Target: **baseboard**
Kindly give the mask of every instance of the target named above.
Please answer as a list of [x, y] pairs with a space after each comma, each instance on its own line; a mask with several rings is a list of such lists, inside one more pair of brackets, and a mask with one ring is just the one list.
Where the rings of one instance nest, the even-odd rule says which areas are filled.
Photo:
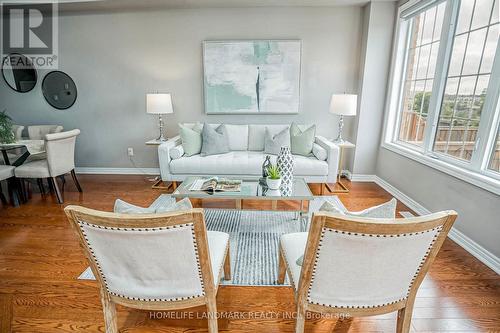
[[160, 173], [159, 168], [116, 168], [94, 167], [76, 167], [76, 173], [81, 174], [110, 174], [133, 175], [159, 175]]
[[[454, 227], [449, 232], [448, 237], [498, 274], [500, 274], [500, 259], [492, 253]], [[392, 195], [408, 207], [420, 215], [424, 215], [432, 213], [428, 209], [389, 183], [378, 176], [375, 176], [373, 181], [383, 188]]]
[[453, 227], [448, 234], [449, 238], [459, 245], [494, 271], [498, 274], [500, 274], [500, 258], [496, 256], [477, 243], [457, 229]]
[[364, 174], [353, 174], [349, 173], [348, 176], [349, 179], [354, 182], [375, 182], [376, 175]]

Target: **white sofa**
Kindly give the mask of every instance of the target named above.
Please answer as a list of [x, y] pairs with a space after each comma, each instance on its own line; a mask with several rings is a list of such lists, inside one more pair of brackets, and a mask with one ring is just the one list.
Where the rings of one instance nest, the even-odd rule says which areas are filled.
[[[181, 181], [190, 176], [215, 176], [250, 178], [257, 178], [261, 176], [263, 163], [266, 155], [264, 151], [264, 139], [266, 126], [273, 135], [291, 125], [236, 125], [226, 124], [231, 152], [223, 154], [206, 156], [196, 155], [188, 157], [184, 156], [173, 160], [170, 153], [172, 148], [181, 145], [181, 139], [179, 135], [159, 145], [158, 152], [161, 175], [162, 181]], [[324, 149], [327, 155], [326, 160], [320, 160], [313, 155], [309, 157], [294, 155], [294, 176], [303, 177], [308, 183], [335, 183], [338, 169], [339, 149], [335, 144], [320, 136], [316, 136], [315, 143]], [[270, 155], [273, 163], [275, 163], [277, 155]], [[194, 126], [194, 124], [182, 124], [188, 127]], [[310, 126], [298, 125], [302, 129]], [[214, 127], [220, 124], [209, 124]]]

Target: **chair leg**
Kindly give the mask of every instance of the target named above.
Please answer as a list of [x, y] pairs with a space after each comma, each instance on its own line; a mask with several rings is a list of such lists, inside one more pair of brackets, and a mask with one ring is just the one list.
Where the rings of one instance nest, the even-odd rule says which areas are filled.
[[101, 290], [101, 300], [103, 308], [104, 319], [105, 323], [105, 333], [119, 333], [117, 322], [116, 308], [114, 303], [109, 299], [105, 291]]
[[71, 170], [71, 175], [75, 184], [77, 188], [78, 192], [82, 193], [83, 191], [78, 180], [75, 172], [74, 170], [75, 169]]
[[52, 177], [51, 180], [52, 180], [52, 184], [55, 190], [57, 199], [59, 204], [62, 204], [63, 202], [63, 200], [61, 192], [59, 189], [57, 182], [57, 177]]
[[21, 203], [25, 203], [27, 202], [27, 198], [24, 185], [24, 179], [16, 178], [14, 178], [15, 188], [15, 192], [17, 192], [17, 197], [19, 202]]
[[208, 332], [211, 333], [218, 333], [217, 311], [215, 294], [212, 294], [214, 295], [208, 297], [207, 307], [208, 315], [207, 314], [208, 320]]
[[231, 274], [230, 257], [230, 251], [228, 246], [228, 248], [224, 263], [224, 280], [231, 280]]
[[413, 302], [409, 302], [412, 304], [407, 304], [405, 308], [398, 310], [397, 327], [396, 332], [399, 333], [406, 333], [410, 332], [410, 328], [413, 309]]
[[37, 183], [39, 190], [41, 194], [42, 195], [46, 194], [45, 193], [43, 182], [41, 178], [37, 178]]
[[3, 195], [3, 190], [0, 182], [0, 199], [3, 205], [6, 206], [7, 204], [7, 200], [4, 194]]
[[295, 333], [302, 333], [304, 332], [305, 324], [305, 316], [306, 312], [305, 308], [300, 299], [299, 299], [297, 303], [297, 316], [296, 320]]
[[280, 247], [279, 254], [279, 264], [278, 275], [278, 279], [277, 283], [280, 284], [284, 284], [286, 272], [286, 263], [282, 252]]

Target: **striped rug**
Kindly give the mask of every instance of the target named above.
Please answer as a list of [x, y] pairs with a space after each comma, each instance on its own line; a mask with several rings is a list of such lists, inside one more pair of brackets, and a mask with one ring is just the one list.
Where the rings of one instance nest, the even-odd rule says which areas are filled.
[[[280, 236], [287, 233], [302, 232], [307, 230], [308, 219], [296, 219], [296, 212], [276, 211], [259, 211], [216, 209], [205, 209], [205, 216], [208, 230], [227, 232], [230, 236], [230, 246], [232, 281], [222, 281], [222, 284], [231, 285], [259, 286], [266, 285], [277, 285], [278, 269], [278, 249]], [[335, 203], [344, 208], [337, 196], [318, 198], [311, 203], [311, 211], [316, 211], [325, 199]], [[90, 267], [80, 275], [79, 279], [94, 279]]]

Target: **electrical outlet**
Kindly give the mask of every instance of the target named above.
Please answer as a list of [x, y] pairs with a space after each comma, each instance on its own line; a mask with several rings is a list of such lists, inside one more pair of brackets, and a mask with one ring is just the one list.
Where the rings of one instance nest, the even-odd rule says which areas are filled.
[[127, 150], [127, 153], [129, 157], [132, 156], [134, 156], [134, 152], [133, 148], [129, 147]]

